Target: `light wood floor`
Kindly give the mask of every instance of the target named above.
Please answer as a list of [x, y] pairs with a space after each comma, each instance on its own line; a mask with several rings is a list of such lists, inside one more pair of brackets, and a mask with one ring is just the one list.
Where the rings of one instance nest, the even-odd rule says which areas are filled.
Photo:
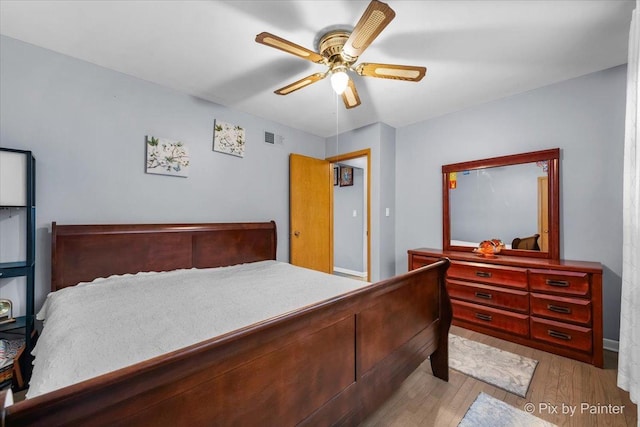
[[[433, 377], [428, 360], [424, 363], [404, 382], [402, 386], [381, 408], [364, 422], [361, 426], [396, 426], [400, 427], [423, 426], [457, 426], [469, 407], [481, 391], [524, 411], [526, 403], [533, 403], [534, 415], [560, 426], [588, 427], [593, 426], [637, 426], [637, 408], [629, 399], [628, 393], [616, 387], [617, 365], [617, 353], [605, 351], [605, 368], [600, 369], [584, 363], [505, 341], [457, 327], [451, 327], [451, 333], [538, 360], [538, 365], [526, 397], [522, 398], [452, 370], [448, 383]], [[612, 409], [621, 408], [622, 414], [610, 414], [602, 413], [610, 404]], [[574, 416], [562, 415], [563, 403], [566, 412], [575, 407]], [[601, 414], [590, 414], [591, 407]], [[592, 405], [587, 409], [582, 409], [581, 404]]]

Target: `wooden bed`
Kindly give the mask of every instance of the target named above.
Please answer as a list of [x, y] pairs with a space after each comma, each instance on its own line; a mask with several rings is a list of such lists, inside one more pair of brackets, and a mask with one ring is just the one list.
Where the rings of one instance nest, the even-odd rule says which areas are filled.
[[[434, 375], [448, 381], [448, 332], [451, 320], [451, 311], [444, 280], [449, 261], [444, 259], [434, 264], [351, 292], [113, 372], [5, 407], [2, 415], [5, 425], [109, 425], [217, 425], [355, 425], [378, 408], [429, 355]], [[204, 268], [276, 259], [276, 225], [271, 223], [128, 225], [52, 225], [52, 291], [107, 275], [197, 267]]]

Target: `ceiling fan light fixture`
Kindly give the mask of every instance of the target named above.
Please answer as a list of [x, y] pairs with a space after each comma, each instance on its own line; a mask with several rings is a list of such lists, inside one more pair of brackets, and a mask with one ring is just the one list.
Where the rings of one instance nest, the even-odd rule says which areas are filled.
[[417, 82], [423, 78], [427, 68], [420, 66], [373, 63], [362, 63], [356, 66], [357, 61], [366, 48], [370, 45], [395, 17], [395, 12], [385, 3], [379, 0], [371, 0], [355, 27], [340, 25], [327, 27], [319, 33], [314, 42], [316, 51], [312, 51], [285, 39], [266, 32], [257, 35], [255, 41], [318, 64], [323, 64], [328, 68], [322, 73], [316, 73], [274, 91], [278, 95], [286, 95], [312, 84], [326, 77], [330, 77], [332, 87], [335, 93], [342, 97], [345, 107], [349, 109], [361, 105], [360, 99], [353, 80], [349, 76], [347, 72], [351, 71], [361, 76]]
[[332, 70], [330, 79], [333, 90], [339, 95], [342, 95], [348, 86], [349, 78], [344, 67], [338, 67]]

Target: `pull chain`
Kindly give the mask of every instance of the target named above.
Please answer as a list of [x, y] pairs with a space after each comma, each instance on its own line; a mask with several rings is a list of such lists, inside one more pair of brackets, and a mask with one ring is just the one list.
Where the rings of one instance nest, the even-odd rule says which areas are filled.
[[338, 114], [339, 116], [339, 95], [335, 93], [336, 105], [336, 155], [340, 155], [339, 148], [339, 119]]

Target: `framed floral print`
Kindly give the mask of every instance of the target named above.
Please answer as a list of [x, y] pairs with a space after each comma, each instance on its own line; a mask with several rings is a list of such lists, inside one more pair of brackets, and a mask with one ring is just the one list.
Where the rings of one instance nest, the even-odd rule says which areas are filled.
[[244, 157], [245, 143], [245, 131], [242, 127], [224, 122], [214, 120], [214, 126], [213, 149], [215, 151], [240, 157]]
[[150, 136], [146, 136], [146, 173], [183, 177], [187, 177], [190, 163], [189, 153], [185, 144], [179, 141], [172, 141], [167, 139]]

